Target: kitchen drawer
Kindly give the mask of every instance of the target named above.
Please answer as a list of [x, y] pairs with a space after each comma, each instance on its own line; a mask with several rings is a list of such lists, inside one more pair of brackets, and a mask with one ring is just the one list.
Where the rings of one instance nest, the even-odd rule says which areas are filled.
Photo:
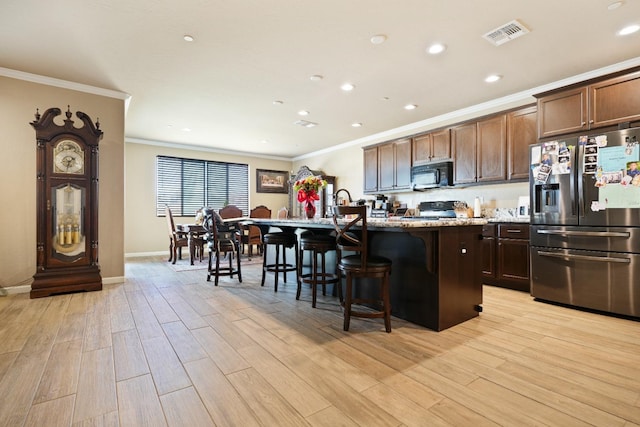
[[497, 225], [495, 224], [484, 224], [482, 228], [482, 236], [485, 237], [496, 237]]
[[501, 238], [519, 239], [524, 240], [529, 240], [529, 224], [503, 223], [505, 224], [498, 224], [498, 236]]

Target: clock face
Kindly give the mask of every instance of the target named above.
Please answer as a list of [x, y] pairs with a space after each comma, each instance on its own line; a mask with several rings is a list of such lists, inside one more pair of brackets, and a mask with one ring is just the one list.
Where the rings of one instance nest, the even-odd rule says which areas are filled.
[[53, 160], [55, 173], [78, 174], [84, 174], [84, 151], [78, 143], [72, 140], [62, 140], [56, 144], [53, 150], [54, 156]]

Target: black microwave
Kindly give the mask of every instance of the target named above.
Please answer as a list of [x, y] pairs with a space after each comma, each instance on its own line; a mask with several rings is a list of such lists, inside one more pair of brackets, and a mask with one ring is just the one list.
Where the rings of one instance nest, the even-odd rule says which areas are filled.
[[445, 161], [444, 162], [432, 163], [413, 166], [411, 169], [411, 188], [415, 191], [421, 191], [434, 188], [449, 186], [453, 186], [453, 161]]

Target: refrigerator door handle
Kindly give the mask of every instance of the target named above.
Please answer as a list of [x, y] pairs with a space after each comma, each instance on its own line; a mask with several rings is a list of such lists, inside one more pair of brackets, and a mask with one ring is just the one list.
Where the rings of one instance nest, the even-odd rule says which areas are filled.
[[539, 234], [557, 235], [564, 236], [574, 236], [597, 237], [620, 237], [629, 238], [631, 233], [627, 232], [606, 232], [584, 231], [574, 231], [552, 230], [548, 230], [544, 229], [542, 230], [537, 230], [538, 235]]
[[592, 261], [600, 262], [623, 263], [630, 264], [631, 260], [627, 258], [601, 257], [595, 256], [577, 255], [552, 252], [542, 251], [537, 251], [538, 255], [550, 257], [561, 258], [565, 260], [569, 260]]

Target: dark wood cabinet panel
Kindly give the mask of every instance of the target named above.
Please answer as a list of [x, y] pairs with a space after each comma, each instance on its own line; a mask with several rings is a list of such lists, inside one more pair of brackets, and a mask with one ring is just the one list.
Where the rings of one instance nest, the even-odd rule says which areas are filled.
[[454, 183], [458, 184], [465, 183], [471, 183], [476, 182], [477, 138], [477, 127], [475, 122], [454, 126], [451, 130], [451, 138], [452, 154], [454, 161]]
[[592, 128], [612, 125], [623, 122], [628, 122], [640, 120], [640, 72], [636, 72], [631, 74], [606, 80], [589, 86], [589, 95], [590, 117], [589, 124]]
[[499, 275], [499, 279], [504, 280], [517, 281], [528, 287], [529, 283], [529, 243], [527, 240], [505, 239], [500, 238], [498, 242]]
[[449, 129], [444, 129], [442, 130], [433, 132], [417, 136], [413, 138], [413, 165], [417, 164], [435, 161], [450, 159], [451, 157], [451, 141]]
[[494, 279], [497, 277], [496, 266], [496, 235], [497, 226], [494, 224], [487, 224], [483, 226], [482, 233], [482, 271], [483, 277]]
[[529, 224], [501, 223], [498, 224], [488, 224], [483, 227], [483, 244], [482, 267], [483, 281], [488, 284], [529, 292]]
[[507, 151], [506, 138], [506, 114], [501, 114], [477, 122], [477, 182], [506, 180], [506, 155]]
[[364, 169], [364, 192], [376, 192], [378, 189], [378, 147], [373, 147], [363, 149]]
[[451, 144], [450, 129], [444, 129], [439, 131], [432, 133], [432, 161], [451, 159]]
[[605, 76], [595, 81], [586, 82], [582, 85], [538, 95], [538, 137], [543, 138], [595, 129], [614, 125], [625, 122], [634, 122], [640, 120], [640, 71], [637, 70], [620, 75]]
[[552, 136], [578, 132], [587, 128], [587, 114], [588, 110], [587, 97], [588, 95], [587, 88], [578, 88], [553, 94], [539, 98], [537, 102], [538, 118], [538, 138], [544, 138]]
[[364, 193], [374, 193], [380, 191], [392, 191], [396, 190], [409, 189], [411, 182], [412, 140], [408, 137], [377, 146], [363, 149], [364, 163]]
[[537, 142], [537, 108], [534, 106], [511, 112], [507, 116], [507, 180], [528, 179], [529, 175], [529, 146]]
[[410, 138], [399, 140], [394, 143], [395, 173], [395, 180], [394, 189], [408, 189], [411, 184], [411, 164], [412, 148], [411, 139]]
[[433, 138], [431, 133], [417, 136], [413, 138], [413, 152], [412, 154], [413, 164], [417, 164], [424, 163], [431, 161], [432, 153], [432, 142]]
[[378, 147], [378, 189], [382, 191], [394, 189], [395, 179], [395, 170], [394, 147], [393, 143], [387, 143], [389, 144], [382, 145]]

